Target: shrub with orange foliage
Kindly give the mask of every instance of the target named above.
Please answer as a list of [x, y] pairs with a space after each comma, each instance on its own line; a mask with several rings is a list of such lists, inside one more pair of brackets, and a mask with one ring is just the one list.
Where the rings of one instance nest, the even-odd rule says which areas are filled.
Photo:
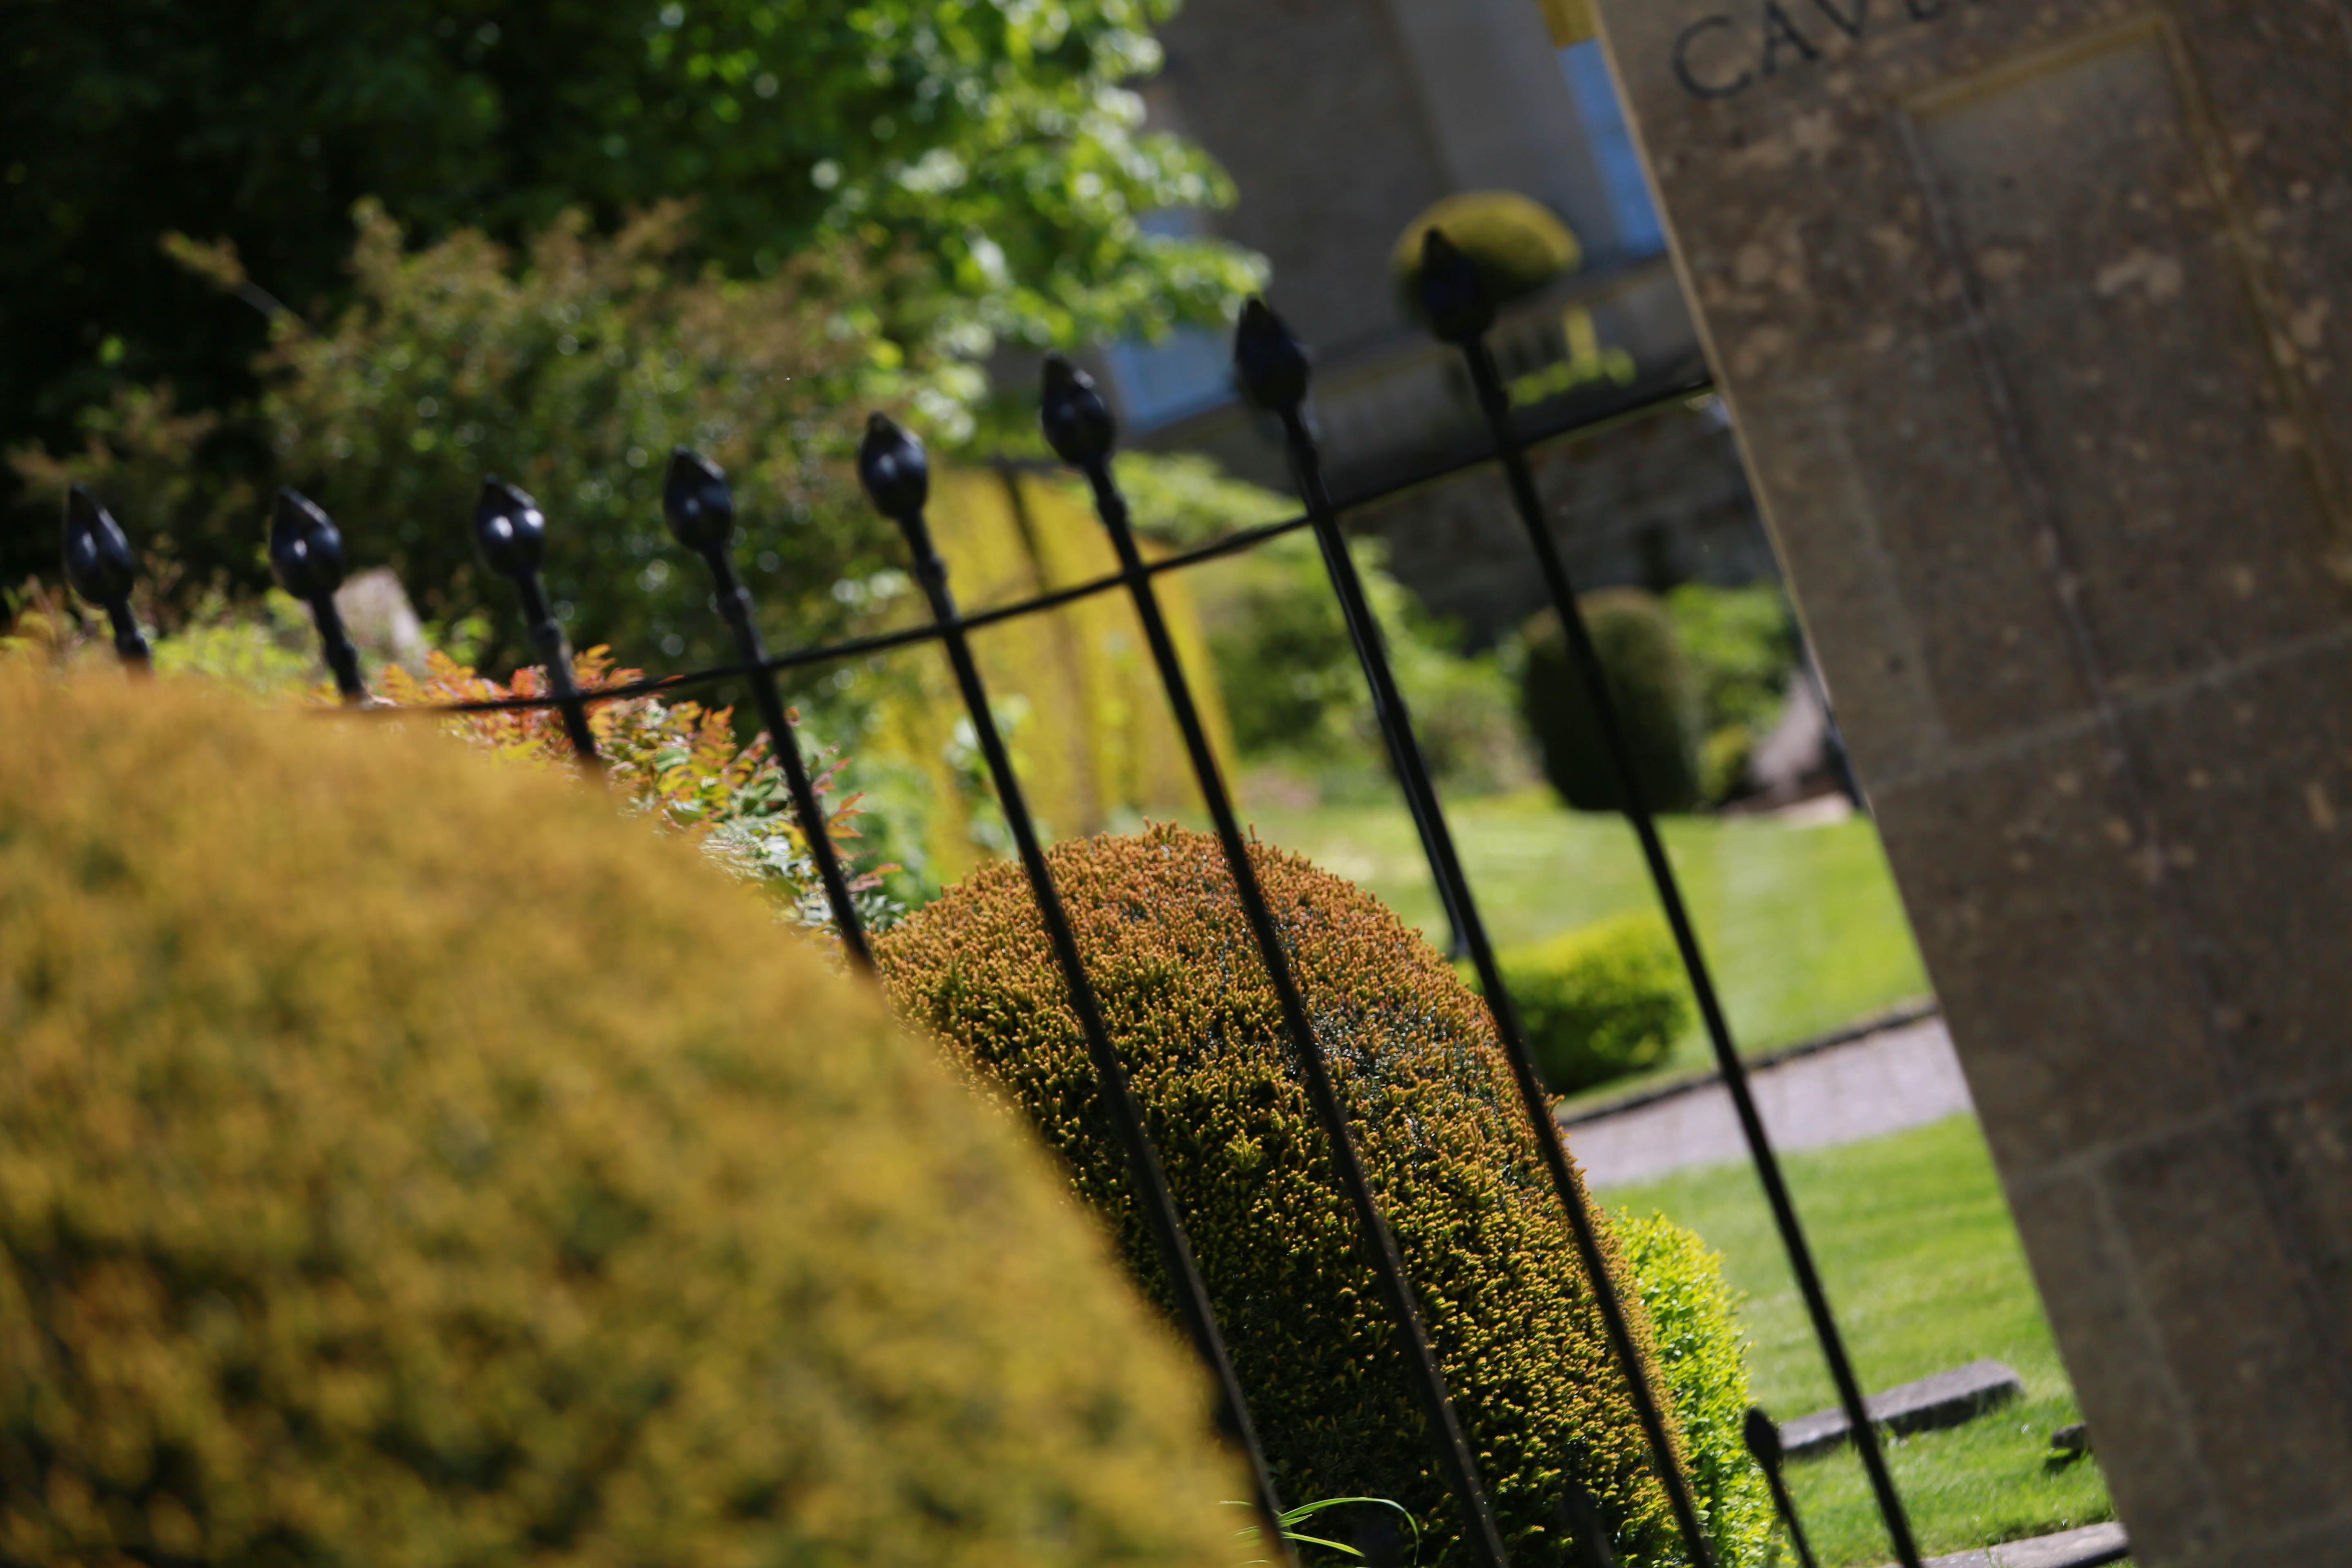
[[[692, 837], [717, 862], [761, 888], [795, 923], [830, 936], [835, 923], [792, 806], [789, 791], [762, 731], [746, 745], [736, 737], [732, 709], [646, 696], [597, 702], [590, 708], [590, 722], [607, 780], [618, 797], [665, 830]], [[379, 691], [396, 707], [423, 707], [545, 697], [550, 691], [543, 668], [525, 666], [504, 685], [435, 650], [422, 677], [388, 664], [379, 675]], [[495, 754], [549, 767], [570, 767], [574, 756], [558, 711], [549, 709], [520, 709], [448, 715], [446, 728]], [[882, 876], [895, 866], [859, 867], [856, 847], [863, 795], [835, 796], [841, 759], [821, 751], [813, 781], [866, 925], [885, 929], [903, 911], [882, 890]], [[609, 650], [599, 646], [574, 656], [574, 678], [583, 690], [633, 685], [645, 679], [642, 670], [616, 667]]]

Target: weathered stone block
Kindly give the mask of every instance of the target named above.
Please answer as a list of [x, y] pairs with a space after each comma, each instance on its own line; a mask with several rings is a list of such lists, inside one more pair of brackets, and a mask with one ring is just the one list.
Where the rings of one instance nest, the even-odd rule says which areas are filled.
[[[1935, 1429], [1958, 1425], [2022, 1394], [2023, 1384], [2016, 1371], [2000, 1361], [1986, 1359], [1896, 1386], [1867, 1398], [1864, 1404], [1873, 1424], [1897, 1434]], [[1784, 1454], [1792, 1459], [1827, 1451], [1850, 1440], [1853, 1426], [1843, 1408], [1832, 1408], [1781, 1424], [1780, 1439]]]
[[2329, 0], [1595, 0], [1718, 375], [1885, 837], [2065, 1356], [2142, 1568], [2352, 1557], [2352, 165], [2342, 155], [2352, 36]]

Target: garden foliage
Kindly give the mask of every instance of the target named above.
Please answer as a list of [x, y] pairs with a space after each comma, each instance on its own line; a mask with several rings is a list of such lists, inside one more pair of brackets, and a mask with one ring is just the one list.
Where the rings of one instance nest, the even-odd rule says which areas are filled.
[[[1686, 813], [1700, 803], [1697, 697], [1672, 622], [1655, 597], [1637, 589], [1604, 589], [1581, 596], [1578, 602], [1603, 666], [1606, 680], [1652, 810]], [[1556, 612], [1547, 608], [1526, 623], [1523, 709], [1540, 752], [1545, 773], [1569, 805], [1586, 812], [1622, 809], [1612, 761], [1595, 712], [1574, 666]]]
[[[368, 196], [429, 244], [472, 227], [517, 246], [576, 208], [609, 235], [633, 212], [691, 192], [699, 201], [694, 258], [741, 280], [767, 276], [797, 257], [843, 249], [908, 263], [862, 302], [885, 336], [911, 352], [982, 360], [998, 336], [1068, 346], [1184, 319], [1211, 321], [1263, 276], [1249, 257], [1211, 238], [1147, 233], [1144, 214], [1221, 205], [1230, 186], [1195, 148], [1145, 130], [1134, 83], [1157, 70], [1163, 0], [1071, 0], [1051, 5], [940, 0], [343, 0], [329, 13], [302, 0], [193, 6], [156, 0], [15, 6], [0, 60], [0, 441], [70, 442], [77, 411], [107, 403], [114, 385], [175, 384], [187, 408], [226, 410], [246, 400], [267, 301], [330, 316], [352, 296], [343, 271], [352, 207]], [[253, 288], [236, 298], [209, 293], [163, 258], [156, 241], [170, 230], [233, 242], [248, 262]], [[0, 529], [0, 583], [52, 565]]]
[[[616, 646], [633, 661], [719, 663], [732, 648], [707, 605], [708, 577], [669, 538], [657, 501], [661, 468], [673, 446], [690, 445], [728, 468], [739, 500], [739, 563], [761, 603], [813, 641], [848, 623], [835, 584], [878, 571], [896, 541], [836, 472], [856, 393], [878, 389], [873, 347], [859, 342], [860, 275], [812, 259], [751, 282], [705, 277], [690, 263], [685, 208], [667, 203], [599, 238], [573, 214], [516, 254], [469, 230], [415, 249], [380, 206], [362, 205], [347, 308], [317, 324], [282, 314], [257, 366], [264, 390], [257, 406], [235, 416], [173, 413], [166, 397], [133, 388], [96, 416], [78, 455], [20, 450], [11, 458], [31, 495], [51, 505], [79, 479], [114, 508], [143, 551], [175, 553], [200, 586], [207, 571], [252, 572], [263, 531], [256, 485], [205, 483], [200, 454], [223, 440], [259, 446], [272, 479], [302, 489], [335, 517], [356, 566], [392, 566], [424, 616], [490, 662], [521, 643], [511, 588], [476, 563], [469, 523], [483, 475], [495, 472], [531, 490], [550, 519], [547, 589], [579, 640]], [[244, 265], [232, 248], [183, 247], [184, 258], [226, 287], [245, 282]]]
[[[1215, 839], [1170, 826], [1139, 836], [1063, 842], [1049, 856], [1114, 1039], [1129, 1065], [1285, 1499], [1370, 1496], [1397, 1500], [1429, 1528], [1430, 1562], [1460, 1561], [1457, 1516], [1426, 1442], [1382, 1307]], [[1298, 859], [1265, 847], [1253, 854], [1393, 1229], [1517, 1563], [1565, 1562], [1555, 1510], [1563, 1465], [1587, 1482], [1629, 1559], [1661, 1563], [1674, 1552], [1672, 1520], [1570, 1235], [1483, 1008], [1426, 942], [1361, 890]], [[1164, 1302], [1168, 1290], [1026, 882], [1016, 866], [992, 866], [911, 917], [877, 945], [886, 990], [908, 1021], [933, 1031], [977, 1078], [1032, 1119], [1087, 1202], [1107, 1217], [1129, 1264]], [[1645, 1354], [1652, 1336], [1637, 1303], [1628, 1304]]]
[[[1258, 546], [1245, 556], [1201, 567], [1198, 590], [1217, 672], [1242, 753], [1255, 763], [1277, 766], [1315, 783], [1326, 796], [1389, 796], [1393, 789], [1364, 677], [1317, 542], [1303, 531]], [[1532, 776], [1513, 691], [1497, 654], [1465, 655], [1456, 650], [1451, 628], [1435, 620], [1387, 570], [1384, 541], [1360, 538], [1349, 544], [1426, 760], [1434, 774], [1457, 790], [1484, 793], [1522, 783]], [[1275, 517], [1293, 514], [1276, 501]]]
[[1697, 1234], [1656, 1213], [1646, 1218], [1620, 1212], [1613, 1223], [1655, 1334], [1659, 1369], [1672, 1395], [1687, 1449], [1694, 1494], [1723, 1568], [1759, 1568], [1768, 1561], [1775, 1521], [1765, 1479], [1746, 1449], [1742, 1428], [1751, 1399], [1746, 1361], [1746, 1336], [1736, 1317], [1738, 1301], [1725, 1280], [1722, 1259]]
[[[1637, 910], [1527, 946], [1505, 950], [1496, 956], [1538, 1072], [1551, 1092], [1567, 1095], [1656, 1064], [1695, 1019], [1695, 1005], [1669, 931], [1661, 915]], [[1465, 967], [1465, 981], [1475, 990], [1478, 982]]]
[[974, 1107], [931, 1051], [894, 1029], [878, 997], [777, 936], [754, 899], [539, 768], [487, 768], [443, 741], [382, 723], [293, 715], [177, 682], [58, 681], [20, 658], [0, 671], [0, 1559], [19, 1563], [866, 1563], [922, 1568], [1217, 1568], [1232, 1560], [1220, 1501], [1246, 1484], [1210, 1440], [1206, 1388], [1172, 1334], [1150, 1318], [1027, 1140]]
[[[1197, 809], [1197, 788], [1129, 598], [1115, 591], [982, 629], [971, 645], [1033, 814], [1049, 837], [1139, 826], [1145, 816]], [[850, 772], [887, 826], [889, 858], [912, 862], [923, 875], [892, 881], [910, 901], [931, 896], [991, 856], [1010, 855], [1013, 847], [978, 742], [943, 653], [927, 647], [877, 659], [845, 664], [834, 675], [852, 694], [873, 693], [870, 726], [853, 744]], [[971, 612], [1097, 580], [1118, 572], [1117, 557], [1089, 503], [1059, 479], [1013, 468], [962, 466], [935, 471], [929, 518], [959, 604]], [[1194, 696], [1215, 750], [1230, 754], [1223, 701], [1207, 665], [1189, 573], [1161, 575], [1156, 586], [1173, 640], [1194, 675]], [[928, 617], [903, 576], [888, 585], [909, 590], [878, 610], [885, 624], [906, 625]], [[1164, 552], [1157, 542], [1145, 542], [1148, 560]]]
[[[835, 922], [781, 770], [770, 753], [764, 730], [745, 742], [738, 738], [732, 709], [648, 697], [599, 701], [588, 710], [605, 783], [633, 809], [662, 829], [690, 838], [724, 868], [761, 889], [792, 921], [813, 931], [831, 933]], [[421, 707], [546, 697], [550, 692], [543, 668], [525, 667], [509, 685], [488, 679], [436, 650], [420, 676], [389, 664], [378, 675], [381, 695], [398, 706]], [[863, 920], [869, 930], [887, 927], [900, 910], [882, 889], [888, 865], [860, 867], [862, 796], [838, 790], [841, 762], [810, 757], [812, 782]], [[442, 724], [497, 756], [568, 771], [577, 759], [557, 709], [524, 709], [451, 715]], [[602, 647], [579, 653], [573, 660], [574, 681], [583, 689], [635, 684], [645, 672], [615, 666]]]
[[1794, 622], [1779, 588], [1769, 581], [1732, 589], [1695, 583], [1675, 586], [1663, 600], [1691, 672], [1700, 713], [1702, 794], [1710, 803], [1727, 800], [1742, 792], [1749, 755], [1776, 724], [1799, 667]]

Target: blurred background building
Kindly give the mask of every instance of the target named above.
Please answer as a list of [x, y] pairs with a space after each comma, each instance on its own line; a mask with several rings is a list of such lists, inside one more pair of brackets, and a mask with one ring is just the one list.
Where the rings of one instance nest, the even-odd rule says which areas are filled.
[[[1234, 239], [1270, 259], [1269, 299], [1317, 356], [1316, 416], [1340, 498], [1405, 479], [1480, 448], [1486, 440], [1460, 358], [1410, 319], [1399, 269], [1427, 221], [1550, 235], [1553, 265], [1524, 275], [1494, 339], [1525, 431], [1534, 437], [1690, 386], [1705, 375], [1701, 351], [1605, 61], [1580, 0], [1190, 0], [1162, 29], [1167, 66], [1145, 90], [1151, 123], [1204, 145], [1233, 176], [1239, 200], [1221, 214], [1160, 214], [1154, 222]], [[1725, 418], [1702, 395], [1540, 448], [1538, 469], [1558, 532], [1584, 585], [1747, 583], [1770, 569]], [[1364, 518], [1391, 540], [1392, 567], [1426, 604], [1481, 644], [1506, 632], [1541, 604], [1498, 476], [1486, 471], [1418, 489]], [[1198, 330], [1108, 350], [1111, 380], [1134, 445], [1209, 453], [1239, 476], [1285, 487], [1282, 456], [1231, 388], [1226, 342]]]

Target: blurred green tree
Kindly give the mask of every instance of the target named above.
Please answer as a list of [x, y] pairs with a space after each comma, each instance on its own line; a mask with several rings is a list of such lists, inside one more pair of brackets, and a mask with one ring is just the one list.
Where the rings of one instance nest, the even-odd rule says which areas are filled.
[[[18, 0], [0, 47], [0, 444], [73, 445], [81, 417], [125, 384], [171, 384], [184, 410], [221, 409], [254, 392], [253, 361], [278, 303], [309, 316], [350, 298], [351, 208], [371, 195], [420, 243], [471, 227], [520, 245], [577, 208], [601, 231], [664, 199], [691, 198], [699, 255], [736, 278], [766, 277], [806, 251], [836, 243], [910, 263], [872, 269], [889, 340], [980, 359], [1002, 338], [1044, 344], [1213, 315], [1255, 278], [1248, 257], [1212, 241], [1144, 233], [1141, 214], [1224, 200], [1224, 179], [1197, 151], [1139, 130], [1140, 102], [1125, 86], [1159, 66], [1150, 29], [1167, 0], [356, 0], [191, 5], [173, 0]], [[173, 231], [234, 245], [247, 269], [239, 303], [166, 258], [158, 241]], [[52, 567], [51, 520], [16, 506], [0, 527], [0, 584]], [[265, 441], [224, 428], [204, 454], [215, 470], [259, 476], [271, 467]], [[186, 563], [250, 573], [245, 559]]]
[[[521, 626], [509, 585], [478, 569], [467, 523], [486, 472], [520, 483], [543, 504], [551, 525], [545, 586], [582, 647], [609, 643], [633, 663], [716, 663], [732, 645], [708, 605], [709, 579], [669, 539], [657, 494], [669, 449], [691, 445], [730, 469], [740, 507], [738, 562], [783, 642], [842, 634], [856, 616], [848, 586], [896, 562], [892, 532], [843, 479], [858, 400], [942, 395], [939, 376], [909, 376], [875, 363], [893, 357], [873, 336], [871, 273], [827, 249], [802, 255], [767, 279], [728, 279], [687, 259], [689, 229], [680, 204], [658, 204], [600, 237], [571, 213], [514, 251], [469, 228], [416, 248], [373, 200], [359, 204], [349, 305], [314, 324], [281, 312], [257, 363], [263, 391], [223, 416], [176, 414], [166, 396], [132, 385], [90, 413], [79, 451], [11, 450], [7, 464], [47, 518], [78, 479], [118, 508], [158, 574], [167, 617], [210, 590], [198, 567], [254, 562], [264, 536], [258, 487], [222, 482], [201, 463], [205, 445], [230, 435], [268, 453], [269, 479], [299, 487], [334, 514], [357, 564], [391, 566], [442, 637], [487, 666], [522, 654]], [[250, 283], [234, 247], [180, 242], [172, 247], [190, 268], [229, 293]]]

